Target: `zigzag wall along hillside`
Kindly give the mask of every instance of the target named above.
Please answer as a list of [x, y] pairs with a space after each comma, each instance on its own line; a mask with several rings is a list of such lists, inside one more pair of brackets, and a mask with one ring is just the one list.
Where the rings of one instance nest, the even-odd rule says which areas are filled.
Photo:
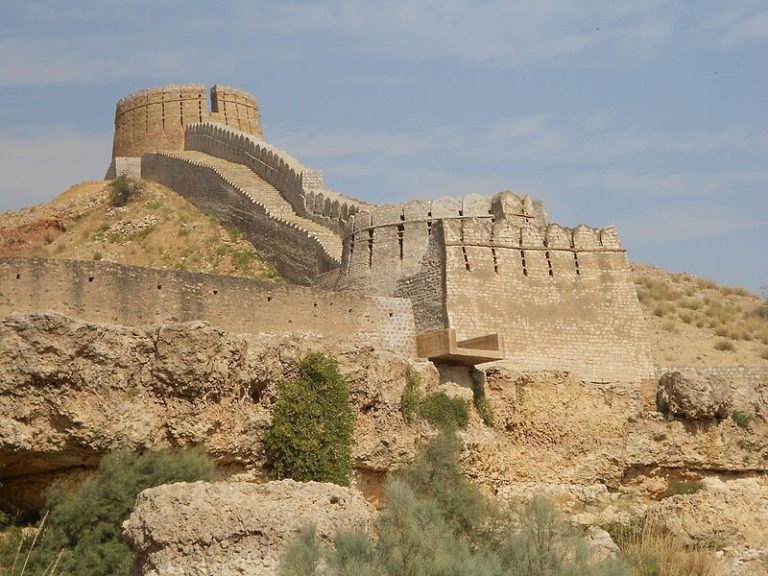
[[313, 237], [306, 232], [270, 216], [263, 207], [253, 201], [231, 185], [211, 169], [185, 160], [162, 154], [146, 154], [142, 162], [142, 176], [171, 188], [201, 209], [212, 212], [220, 219], [240, 229], [252, 244], [257, 247], [264, 258], [275, 264], [281, 275], [298, 284], [310, 285], [319, 274], [335, 268], [338, 264]]
[[368, 297], [357, 294], [341, 294], [255, 280], [125, 266], [107, 263], [21, 258], [0, 258], [0, 315], [53, 311], [89, 321], [134, 326], [201, 320], [235, 333], [267, 333], [306, 332], [332, 338], [358, 335], [363, 342], [411, 358], [415, 352], [415, 332], [410, 302], [401, 299]]
[[261, 178], [273, 185], [291, 205], [296, 214], [310, 219], [336, 232], [342, 232], [348, 219], [367, 205], [325, 188], [321, 171], [309, 169], [287, 153], [249, 134], [214, 123], [203, 123], [188, 126], [186, 133], [185, 149], [204, 153], [246, 166]]

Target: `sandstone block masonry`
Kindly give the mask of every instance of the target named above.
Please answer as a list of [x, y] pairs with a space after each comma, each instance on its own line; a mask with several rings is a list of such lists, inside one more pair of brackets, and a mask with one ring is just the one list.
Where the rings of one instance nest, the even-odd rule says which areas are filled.
[[408, 298], [413, 302], [418, 334], [453, 327], [459, 341], [498, 332], [504, 336], [506, 358], [500, 363], [516, 370], [567, 370], [594, 382], [636, 381], [653, 376], [649, 341], [626, 255], [614, 228], [599, 230], [583, 225], [572, 229], [549, 223], [545, 212], [526, 197], [503, 192], [492, 199], [465, 198], [459, 201], [439, 200], [431, 203], [427, 218], [423, 217], [424, 208], [413, 206], [356, 214], [349, 226], [337, 286]]
[[215, 85], [211, 90], [211, 112], [208, 111], [207, 92], [204, 84], [183, 84], [158, 87], [139, 91], [121, 99], [116, 106], [115, 127], [112, 158], [121, 157], [139, 157], [146, 152], [164, 150], [183, 150], [185, 129], [189, 124], [210, 121], [218, 122], [257, 136], [262, 137], [259, 106], [254, 96], [238, 89]]
[[405, 357], [415, 355], [415, 332], [410, 302], [402, 299], [364, 296], [360, 294], [341, 294], [255, 280], [125, 266], [101, 262], [87, 262], [24, 258], [0, 258], [0, 315], [52, 311], [94, 322], [135, 326], [200, 320], [236, 333], [272, 333], [305, 332], [333, 338], [340, 334], [359, 336], [363, 342]]

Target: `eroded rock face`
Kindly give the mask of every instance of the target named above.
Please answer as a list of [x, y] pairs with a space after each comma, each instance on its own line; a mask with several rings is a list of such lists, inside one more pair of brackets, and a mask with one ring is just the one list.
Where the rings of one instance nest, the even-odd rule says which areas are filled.
[[680, 372], [671, 372], [663, 374], [660, 379], [657, 394], [657, 406], [662, 413], [690, 420], [724, 419], [729, 415], [732, 407], [732, 397], [728, 383], [716, 377], [710, 376], [701, 376], [697, 378], [692, 378], [684, 375]]
[[123, 526], [125, 539], [134, 552], [139, 572], [142, 576], [232, 576], [246, 574], [257, 576], [272, 576], [276, 574], [279, 558], [286, 545], [297, 538], [302, 527], [314, 524], [321, 539], [332, 545], [337, 530], [360, 530], [371, 533], [373, 510], [359, 492], [332, 484], [311, 482], [306, 483], [284, 480], [260, 485], [243, 483], [181, 483], [148, 489], [140, 494], [133, 513]]
[[[408, 369], [420, 373], [422, 394], [443, 390], [472, 402], [471, 375], [456, 368], [438, 370], [433, 364], [379, 352], [362, 339], [322, 339], [304, 334], [274, 335], [237, 335], [200, 323], [133, 328], [87, 323], [54, 314], [12, 315], [0, 321], [0, 507], [34, 510], [41, 505], [46, 486], [54, 479], [81, 478], [109, 451], [121, 445], [140, 449], [201, 446], [216, 460], [219, 475], [234, 481], [263, 481], [267, 479], [262, 438], [270, 422], [279, 382], [297, 377], [299, 360], [310, 351], [323, 352], [336, 358], [349, 384], [351, 402], [356, 413], [353, 449], [356, 487], [374, 501], [381, 496], [386, 475], [409, 461], [434, 430], [420, 418], [406, 424], [399, 409]], [[681, 472], [699, 477], [715, 471], [762, 475], [768, 454], [768, 426], [760, 416], [745, 429], [730, 419], [666, 421], [636, 385], [586, 383], [564, 372], [525, 374], [489, 368], [485, 382], [486, 399], [494, 413], [495, 427], [487, 427], [471, 406], [469, 427], [459, 433], [463, 443], [462, 466], [470, 477], [506, 501], [544, 490], [560, 501], [566, 496], [574, 513], [586, 513], [581, 525], [625, 515], [614, 497], [627, 491], [657, 499]], [[768, 397], [768, 385], [741, 393], [760, 398]], [[734, 409], [754, 410], [734, 396]]]
[[329, 342], [307, 335], [236, 335], [202, 323], [169, 324], [158, 327], [131, 328], [82, 322], [57, 314], [13, 315], [0, 321], [0, 484], [0, 504], [12, 510], [39, 508], [46, 487], [52, 480], [73, 475], [96, 466], [102, 455], [122, 445], [138, 449], [203, 446], [225, 473], [249, 480], [264, 478], [263, 432], [269, 425], [278, 382], [298, 376], [298, 361], [310, 351], [323, 351], [337, 359], [349, 385], [351, 401], [356, 410], [354, 458], [359, 470], [385, 471], [411, 459], [429, 429], [425, 424], [407, 426], [398, 411], [407, 368], [420, 373], [425, 389], [437, 385], [437, 372], [429, 362], [406, 361], [388, 353], [377, 352], [364, 341], [339, 339]]
[[649, 509], [646, 516], [649, 521], [667, 529], [690, 543], [702, 544], [719, 549], [737, 546], [745, 546], [757, 549], [765, 546], [768, 542], [768, 480], [765, 476], [752, 478], [723, 481], [716, 478], [708, 478], [703, 481], [704, 487], [694, 494], [672, 496], [663, 500]]

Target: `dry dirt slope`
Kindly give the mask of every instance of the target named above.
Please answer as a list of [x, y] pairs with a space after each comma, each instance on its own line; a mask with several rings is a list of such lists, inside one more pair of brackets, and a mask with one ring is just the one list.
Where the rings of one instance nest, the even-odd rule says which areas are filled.
[[146, 190], [123, 207], [112, 207], [109, 200], [109, 181], [93, 181], [75, 185], [49, 203], [15, 212], [0, 213], [0, 256], [31, 256], [83, 260], [103, 260], [121, 264], [270, 279], [278, 279], [275, 270], [264, 261], [236, 229], [223, 227], [214, 217], [207, 216], [174, 192], [156, 183], [146, 182]]
[[689, 274], [670, 273], [651, 266], [635, 264], [633, 270], [639, 298], [650, 329], [652, 350], [655, 364], [665, 366], [768, 366], [768, 302], [743, 289], [724, 287]]

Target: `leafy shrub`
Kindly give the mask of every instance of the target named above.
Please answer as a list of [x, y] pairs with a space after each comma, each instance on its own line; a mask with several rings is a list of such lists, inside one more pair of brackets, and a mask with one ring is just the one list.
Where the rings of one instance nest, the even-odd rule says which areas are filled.
[[444, 392], [438, 392], [426, 396], [422, 401], [419, 407], [419, 414], [432, 425], [440, 429], [454, 430], [460, 428], [466, 428], [469, 421], [469, 415], [466, 401], [459, 397], [450, 397]]
[[494, 416], [492, 408], [486, 397], [485, 390], [485, 376], [483, 372], [477, 369], [473, 368], [471, 372], [473, 397], [473, 403], [478, 413], [485, 424], [490, 427], [494, 427]]
[[[139, 492], [147, 488], [170, 482], [210, 480], [212, 472], [212, 464], [203, 453], [195, 451], [177, 453], [165, 452], [151, 452], [141, 455], [126, 451], [118, 451], [103, 458], [97, 472], [74, 490], [63, 484], [54, 485], [47, 498], [47, 523], [41, 523], [38, 539], [29, 545], [24, 545], [21, 531], [12, 532], [5, 547], [28, 551], [28, 574], [46, 574], [56, 562], [55, 576], [129, 576], [133, 560], [129, 548], [121, 539], [122, 523], [129, 516]], [[5, 549], [0, 564], [0, 573], [10, 573], [13, 560]]]
[[[584, 574], [599, 576], [628, 576], [628, 569], [621, 560], [597, 560], [590, 553], [580, 535], [564, 523], [551, 505], [539, 499], [519, 514], [494, 509], [486, 498], [463, 475], [458, 464], [459, 443], [452, 433], [443, 432], [427, 445], [412, 464], [393, 476], [386, 489], [386, 506], [376, 519], [377, 540], [373, 543], [365, 533], [337, 533], [335, 551], [319, 550], [316, 536], [304, 534], [286, 550], [281, 562], [281, 575], [376, 576], [574, 576]], [[312, 571], [323, 565], [328, 569]]]
[[757, 417], [753, 414], [745, 411], [734, 410], [731, 415], [731, 419], [736, 423], [736, 425], [742, 428], [748, 428], [755, 419]]
[[287, 546], [282, 556], [280, 566], [278, 572], [278, 576], [315, 576], [318, 572], [322, 557], [322, 548], [314, 524], [301, 529], [298, 539]]
[[109, 184], [110, 197], [109, 201], [111, 206], [116, 207], [121, 207], [126, 205], [135, 197], [141, 194], [145, 190], [146, 186], [143, 181], [133, 179], [124, 174], [118, 177]]
[[232, 261], [235, 268], [241, 271], [246, 271], [251, 268], [252, 263], [256, 257], [256, 254], [250, 250], [246, 249], [235, 249], [232, 254]]
[[339, 373], [337, 362], [319, 353], [310, 353], [300, 362], [300, 379], [293, 381], [284, 382], [279, 385], [277, 399], [271, 425], [265, 437], [265, 443], [268, 461], [276, 478], [292, 478], [299, 481], [319, 481], [348, 486], [352, 467], [351, 448], [354, 414], [348, 400], [349, 392], [343, 376]]
[[703, 483], [699, 481], [671, 481], [669, 484], [667, 489], [662, 497], [664, 498], [676, 495], [686, 495], [695, 494], [703, 488]]
[[414, 371], [409, 367], [406, 372], [406, 385], [401, 397], [400, 410], [405, 422], [409, 424], [412, 423], [418, 411], [421, 400], [420, 386], [421, 380], [419, 374]]

